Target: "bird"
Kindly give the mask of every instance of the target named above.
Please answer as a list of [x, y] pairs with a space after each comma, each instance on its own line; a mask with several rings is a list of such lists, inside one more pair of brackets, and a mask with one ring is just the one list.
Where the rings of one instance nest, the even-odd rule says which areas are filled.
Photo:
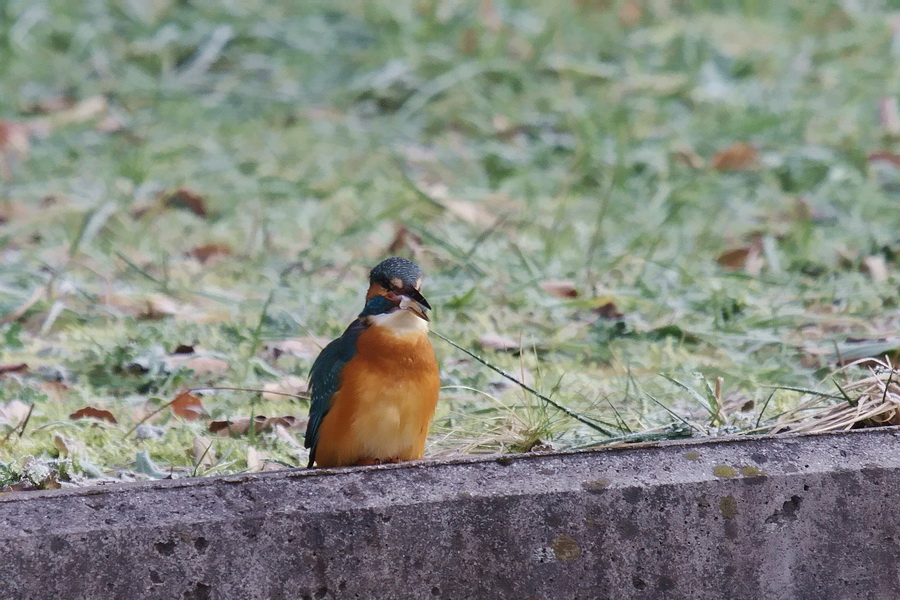
[[309, 388], [311, 398], [309, 419], [305, 435], [305, 447], [310, 449], [308, 468], [326, 468], [401, 462], [423, 458], [429, 425], [437, 404], [440, 385], [439, 368], [428, 334], [430, 305], [421, 292], [423, 273], [413, 261], [392, 256], [371, 269], [364, 308], [341, 336], [328, 344], [316, 358], [310, 371]]

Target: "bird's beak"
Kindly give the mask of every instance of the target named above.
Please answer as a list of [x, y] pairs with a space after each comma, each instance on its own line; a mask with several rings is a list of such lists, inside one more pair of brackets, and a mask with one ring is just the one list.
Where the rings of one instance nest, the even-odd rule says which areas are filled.
[[432, 308], [420, 291], [411, 287], [403, 291], [403, 295], [405, 295], [414, 300], [426, 309], [430, 309]]
[[411, 288], [403, 291], [400, 295], [401, 300], [399, 308], [408, 310], [425, 321], [430, 321], [424, 310], [432, 308], [420, 292], [413, 288]]

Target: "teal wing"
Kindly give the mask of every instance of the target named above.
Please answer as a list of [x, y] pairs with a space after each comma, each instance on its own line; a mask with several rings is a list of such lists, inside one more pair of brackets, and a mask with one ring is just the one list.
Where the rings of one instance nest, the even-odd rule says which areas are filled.
[[311, 401], [309, 419], [305, 436], [305, 447], [310, 449], [309, 468], [314, 463], [320, 425], [331, 407], [333, 395], [339, 389], [341, 372], [344, 366], [352, 359], [356, 352], [356, 343], [360, 334], [365, 328], [361, 321], [355, 320], [341, 336], [327, 345], [315, 360], [310, 372], [310, 386]]

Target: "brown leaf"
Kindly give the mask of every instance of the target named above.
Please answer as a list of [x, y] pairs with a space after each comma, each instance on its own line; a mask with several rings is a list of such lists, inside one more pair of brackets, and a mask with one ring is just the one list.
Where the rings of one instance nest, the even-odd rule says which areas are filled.
[[603, 304], [594, 308], [592, 311], [593, 312], [602, 318], [607, 319], [614, 320], [622, 318], [625, 315], [619, 309], [615, 303], [611, 301], [608, 301]]
[[479, 338], [478, 342], [481, 347], [490, 349], [506, 351], [511, 350], [519, 350], [520, 344], [513, 339], [497, 334], [484, 334]]
[[[225, 373], [230, 368], [230, 364], [226, 360], [209, 356], [183, 352], [178, 352], [164, 356], [164, 360], [166, 365], [171, 369], [176, 369], [180, 367], [186, 367], [193, 370], [197, 376], [201, 376]], [[188, 346], [181, 349], [186, 350], [193, 347]]]
[[715, 169], [721, 171], [738, 171], [751, 169], [759, 166], [759, 153], [756, 147], [746, 142], [736, 142], [730, 146], [721, 150], [714, 154], [711, 160], [711, 166]]
[[184, 187], [181, 187], [172, 192], [165, 197], [165, 205], [169, 207], [187, 210], [198, 216], [206, 218], [207, 214], [206, 201], [203, 196]]
[[202, 356], [196, 356], [186, 361], [184, 365], [194, 371], [198, 376], [225, 373], [230, 367], [228, 361], [214, 357]]
[[638, 0], [625, 0], [621, 5], [618, 12], [618, 22], [625, 27], [630, 28], [634, 27], [639, 24], [643, 17], [643, 8]]
[[251, 417], [237, 417], [225, 420], [218, 420], [210, 422], [208, 429], [211, 433], [215, 433], [222, 436], [237, 435], [243, 435], [249, 432], [252, 422], [255, 433], [260, 433], [269, 431], [273, 429], [278, 425], [289, 429], [302, 427], [306, 425], [306, 421], [293, 416], [272, 417], [268, 417], [261, 415], [256, 415], [251, 421]]
[[28, 371], [28, 365], [25, 363], [12, 363], [8, 364], [0, 364], [0, 376], [7, 373], [19, 373]]
[[171, 402], [170, 407], [173, 413], [178, 416], [190, 421], [198, 419], [200, 415], [206, 413], [199, 398], [188, 392], [182, 392]]
[[878, 151], [869, 154], [867, 159], [871, 162], [884, 162], [890, 164], [900, 170], [900, 155], [887, 151]]
[[103, 409], [99, 409], [91, 406], [87, 406], [70, 414], [69, 418], [73, 420], [77, 420], [85, 418], [92, 418], [109, 422], [114, 424], [119, 423], [110, 411]]
[[70, 387], [61, 381], [48, 381], [41, 383], [40, 388], [50, 396], [57, 400], [64, 398]]
[[180, 306], [176, 300], [161, 293], [153, 293], [146, 299], [146, 303], [144, 309], [139, 315], [141, 318], [155, 320], [178, 315], [180, 311]]
[[277, 361], [282, 355], [287, 355], [305, 359], [312, 359], [316, 358], [325, 346], [329, 343], [329, 339], [318, 337], [311, 336], [302, 338], [295, 338], [277, 341], [268, 342], [265, 346], [265, 350], [271, 354], [273, 359]]
[[[298, 450], [302, 448], [303, 444], [297, 440], [297, 439], [284, 425], [276, 424], [274, 428], [274, 434], [276, 438], [288, 444], [293, 448]], [[304, 427], [308, 422], [304, 420], [299, 422], [298, 426], [296, 428]]]
[[574, 298], [578, 297], [578, 292], [573, 282], [568, 280], [546, 280], [540, 283], [540, 287], [546, 292], [554, 296], [562, 298]]
[[754, 244], [729, 250], [724, 252], [718, 256], [717, 262], [726, 269], [732, 271], [740, 271], [742, 270], [751, 275], [759, 275], [762, 267], [762, 257], [760, 247]]
[[193, 248], [189, 253], [189, 255], [195, 258], [200, 262], [205, 264], [211, 259], [218, 256], [219, 258], [231, 255], [232, 251], [228, 245], [220, 243], [210, 243]]

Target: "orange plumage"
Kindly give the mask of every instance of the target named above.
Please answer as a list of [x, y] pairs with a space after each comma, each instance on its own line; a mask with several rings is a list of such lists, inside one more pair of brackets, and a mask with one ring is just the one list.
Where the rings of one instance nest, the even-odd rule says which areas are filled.
[[420, 459], [423, 455], [429, 425], [437, 403], [440, 384], [434, 351], [426, 334], [411, 336], [396, 336], [385, 328], [376, 326], [364, 331], [357, 340], [357, 354], [342, 370], [340, 387], [332, 399], [332, 408], [322, 421], [316, 453], [316, 463], [322, 468]]

